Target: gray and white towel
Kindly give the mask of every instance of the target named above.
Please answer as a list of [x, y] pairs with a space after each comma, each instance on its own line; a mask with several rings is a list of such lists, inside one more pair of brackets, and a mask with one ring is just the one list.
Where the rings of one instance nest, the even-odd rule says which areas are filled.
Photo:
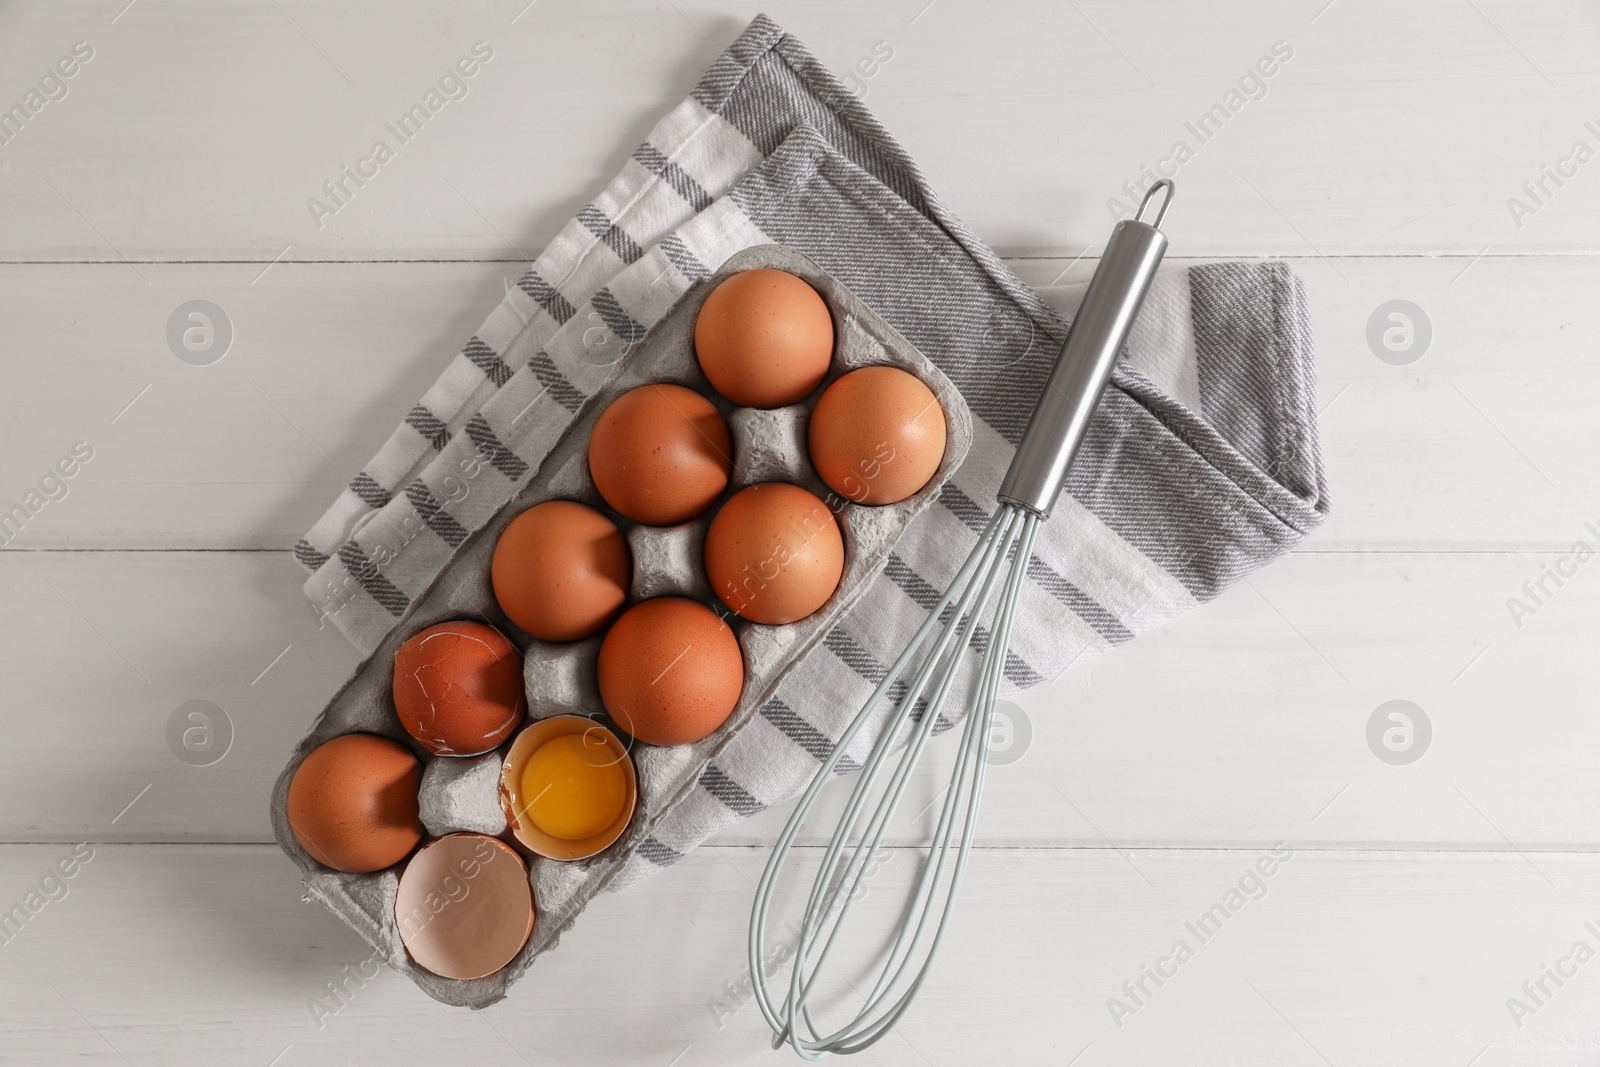
[[[914, 162], [855, 97], [796, 40], [760, 15], [710, 68], [690, 97], [661, 120], [610, 185], [561, 230], [329, 511], [295, 547], [312, 603], [363, 652], [371, 652], [466, 539], [527, 483], [576, 414], [675, 300], [739, 249], [772, 241], [796, 247], [845, 284], [939, 365], [963, 393], [975, 417], [973, 448], [935, 505], [910, 525], [877, 583], [702, 774], [699, 785], [634, 853], [614, 888], [668, 865], [717, 830], [798, 793], [970, 550], [1065, 333], [1076, 289], [1042, 300], [941, 204]], [[1282, 263], [1230, 263], [1171, 270], [1158, 277], [1053, 516], [1036, 542], [1004, 672], [1012, 690], [1033, 686], [1202, 602], [1295, 545], [1327, 515], [1328, 500], [1316, 434], [1314, 366], [1302, 284]]]

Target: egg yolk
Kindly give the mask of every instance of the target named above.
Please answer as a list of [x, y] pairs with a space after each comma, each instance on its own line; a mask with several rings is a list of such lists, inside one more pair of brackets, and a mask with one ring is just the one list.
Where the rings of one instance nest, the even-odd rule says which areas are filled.
[[627, 777], [622, 758], [600, 739], [590, 740], [586, 734], [573, 733], [554, 738], [532, 753], [524, 767], [521, 784], [528, 819], [542, 832], [563, 840], [583, 840], [602, 833], [621, 816], [627, 801]]

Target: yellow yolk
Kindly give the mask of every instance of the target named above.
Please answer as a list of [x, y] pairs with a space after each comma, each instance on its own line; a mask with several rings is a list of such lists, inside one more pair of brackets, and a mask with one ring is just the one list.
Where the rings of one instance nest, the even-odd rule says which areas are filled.
[[528, 759], [522, 774], [522, 795], [528, 819], [541, 831], [562, 840], [582, 840], [602, 833], [621, 816], [627, 801], [627, 777], [624, 759], [597, 737], [574, 733], [556, 737], [536, 750]]

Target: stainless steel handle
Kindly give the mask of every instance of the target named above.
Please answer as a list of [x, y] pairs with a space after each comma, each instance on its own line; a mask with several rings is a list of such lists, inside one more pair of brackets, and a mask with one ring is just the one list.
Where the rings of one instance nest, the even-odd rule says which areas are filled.
[[[1021, 442], [997, 493], [999, 502], [1021, 507], [1047, 518], [1065, 482], [1068, 471], [1167, 246], [1167, 239], [1159, 229], [1175, 190], [1170, 179], [1161, 179], [1149, 189], [1135, 217], [1116, 224]], [[1143, 212], [1158, 189], [1164, 187], [1168, 193], [1152, 224], [1142, 221]]]

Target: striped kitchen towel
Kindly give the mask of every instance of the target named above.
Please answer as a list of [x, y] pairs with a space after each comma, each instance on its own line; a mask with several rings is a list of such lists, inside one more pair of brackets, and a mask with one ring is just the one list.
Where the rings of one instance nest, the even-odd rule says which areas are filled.
[[[294, 550], [311, 575], [304, 588], [322, 616], [369, 653], [465, 541], [531, 479], [564, 430], [648, 330], [685, 291], [741, 248], [774, 241], [800, 249], [862, 298], [947, 373], [974, 413], [974, 445], [939, 500], [908, 527], [882, 576], [813, 654], [795, 666], [760, 714], [704, 769], [699, 787], [663, 818], [611, 885], [625, 885], [673, 861], [716, 830], [797, 793], [970, 550], [1058, 349], [1078, 290], [1061, 290], [1042, 300], [942, 205], [915, 164], [856, 98], [799, 43], [765, 16], [758, 16], [707, 72], [691, 96], [660, 121], [613, 182], [570, 222], [524, 274], [392, 436]], [[1316, 435], [1314, 367], [1302, 284], [1284, 265], [1228, 263], [1168, 271], [1157, 278], [1051, 521], [1042, 527], [1021, 599], [1005, 676], [1012, 690], [1035, 685], [1204, 601], [1296, 544], [1327, 515], [1328, 500]]]

